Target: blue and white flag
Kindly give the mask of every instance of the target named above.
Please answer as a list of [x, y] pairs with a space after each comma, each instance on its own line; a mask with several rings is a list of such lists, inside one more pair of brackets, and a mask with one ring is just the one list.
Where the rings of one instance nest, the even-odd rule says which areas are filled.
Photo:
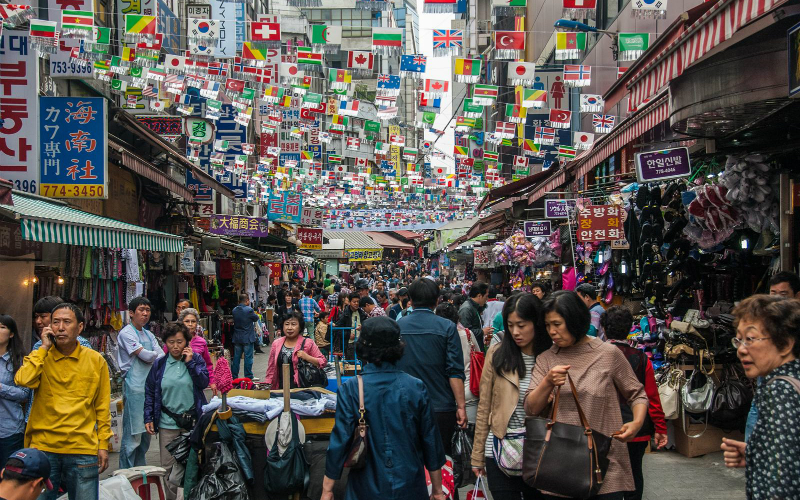
[[417, 54], [415, 55], [401, 55], [400, 70], [401, 76], [416, 79], [420, 79], [425, 71], [426, 70], [427, 60], [426, 56], [421, 54]]
[[399, 95], [401, 79], [399, 75], [379, 74], [377, 80], [377, 94], [382, 97], [395, 96]]

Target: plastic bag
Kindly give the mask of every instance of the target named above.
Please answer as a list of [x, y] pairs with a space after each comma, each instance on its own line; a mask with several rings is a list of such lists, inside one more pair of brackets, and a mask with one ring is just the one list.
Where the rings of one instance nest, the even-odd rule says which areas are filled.
[[466, 431], [460, 428], [456, 428], [452, 438], [451, 445], [454, 481], [456, 488], [460, 488], [471, 482], [473, 477], [471, 463], [472, 447], [471, 440]]
[[486, 491], [485, 482], [483, 476], [479, 476], [477, 480], [473, 489], [467, 493], [467, 500], [488, 500], [489, 497]]
[[218, 442], [211, 445], [210, 457], [204, 468], [204, 472], [199, 482], [188, 495], [187, 500], [249, 500], [245, 481], [235, 460], [232, 453], [226, 444]]
[[185, 465], [191, 447], [190, 444], [190, 433], [182, 433], [165, 446], [165, 449], [175, 458], [176, 462], [182, 465]]

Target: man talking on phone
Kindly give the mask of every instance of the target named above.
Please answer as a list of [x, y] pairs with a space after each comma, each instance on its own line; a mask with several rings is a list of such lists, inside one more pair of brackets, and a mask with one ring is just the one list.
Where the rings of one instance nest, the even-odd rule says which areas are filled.
[[99, 476], [108, 466], [108, 441], [112, 436], [110, 421], [110, 387], [108, 366], [102, 355], [95, 351], [81, 346], [77, 340], [86, 323], [81, 309], [70, 303], [62, 303], [55, 306], [52, 312], [51, 326], [43, 331], [41, 347], [24, 358], [22, 365], [15, 375], [15, 384], [33, 389], [35, 396], [25, 432], [25, 447], [38, 449], [45, 453], [50, 463], [50, 481], [54, 488], [44, 493], [39, 500], [56, 500], [59, 486], [65, 486], [69, 500], [99, 500]]

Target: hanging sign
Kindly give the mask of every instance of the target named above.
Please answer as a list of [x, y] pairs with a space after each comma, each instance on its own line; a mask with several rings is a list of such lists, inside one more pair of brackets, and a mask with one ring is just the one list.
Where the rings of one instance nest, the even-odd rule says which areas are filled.
[[263, 218], [252, 217], [233, 215], [213, 215], [210, 220], [210, 232], [213, 234], [229, 236], [258, 237], [268, 237], [268, 221]]
[[300, 249], [318, 250], [322, 250], [323, 238], [323, 229], [305, 228], [302, 227], [297, 229], [297, 239], [301, 241]]
[[208, 144], [214, 137], [215, 126], [211, 122], [203, 118], [193, 116], [184, 118], [184, 133], [192, 144]]
[[268, 220], [278, 223], [295, 224], [300, 224], [301, 216], [302, 198], [302, 194], [273, 193], [269, 195], [268, 216]]
[[691, 170], [688, 147], [680, 147], [665, 150], [637, 153], [635, 156], [637, 180], [641, 183], [651, 182], [686, 177], [691, 174]]
[[545, 217], [549, 219], [565, 219], [569, 217], [569, 211], [576, 206], [575, 200], [557, 200], [552, 199], [548, 200], [545, 200]]
[[383, 249], [352, 249], [347, 251], [347, 257], [351, 262], [356, 261], [377, 261], [382, 260], [382, 255]]
[[619, 207], [612, 205], [588, 205], [578, 209], [577, 222], [577, 242], [615, 241], [624, 238], [624, 232], [622, 229], [622, 222], [621, 211]]
[[324, 213], [321, 208], [308, 207], [304, 207], [302, 211], [301, 217], [300, 224], [308, 226], [321, 226]]
[[549, 236], [552, 231], [551, 225], [551, 221], [547, 220], [541, 221], [524, 221], [524, 232], [526, 237]]
[[474, 247], [473, 250], [474, 266], [483, 266], [489, 264], [491, 249], [491, 247]]
[[81, 198], [104, 199], [108, 197], [107, 146], [107, 110], [105, 98], [96, 97], [49, 97], [41, 96], [40, 101], [40, 112], [39, 127], [41, 165], [40, 172], [40, 194], [47, 197], [60, 198]]

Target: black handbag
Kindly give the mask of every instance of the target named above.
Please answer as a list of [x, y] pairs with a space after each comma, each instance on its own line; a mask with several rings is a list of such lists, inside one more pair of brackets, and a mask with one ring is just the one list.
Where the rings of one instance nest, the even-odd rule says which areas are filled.
[[712, 401], [709, 419], [710, 424], [724, 430], [744, 430], [753, 397], [753, 392], [749, 382], [743, 382], [735, 368], [726, 370], [726, 378], [715, 391]]
[[[595, 495], [602, 485], [609, 462], [607, 457], [611, 444], [611, 438], [592, 430], [580, 405], [577, 392], [569, 374], [567, 377], [581, 421], [581, 426], [558, 422], [556, 418], [559, 402], [560, 386], [556, 390], [550, 418], [526, 417], [526, 434], [523, 450], [523, 479], [528, 485], [539, 490], [578, 499], [586, 499]], [[571, 473], [565, 473], [565, 466]]]
[[166, 407], [162, 404], [161, 411], [171, 417], [175, 423], [177, 425], [182, 429], [187, 431], [191, 431], [194, 427], [196, 419], [196, 412], [193, 410], [187, 412], [183, 412], [179, 414], [173, 412]]
[[267, 457], [264, 473], [264, 485], [266, 492], [279, 495], [287, 495], [304, 492], [310, 477], [310, 465], [304, 454], [303, 445], [300, 441], [298, 431], [298, 420], [293, 412], [290, 417], [292, 426], [292, 439], [282, 456], [279, 452], [278, 441], [281, 432], [276, 432], [275, 439]]
[[[321, 368], [315, 366], [306, 360], [298, 359], [298, 363], [297, 368], [300, 387], [306, 388], [311, 387], [327, 387], [328, 383], [327, 375], [325, 373]], [[304, 338], [301, 347], [301, 351], [304, 351], [305, 343], [307, 339]]]

